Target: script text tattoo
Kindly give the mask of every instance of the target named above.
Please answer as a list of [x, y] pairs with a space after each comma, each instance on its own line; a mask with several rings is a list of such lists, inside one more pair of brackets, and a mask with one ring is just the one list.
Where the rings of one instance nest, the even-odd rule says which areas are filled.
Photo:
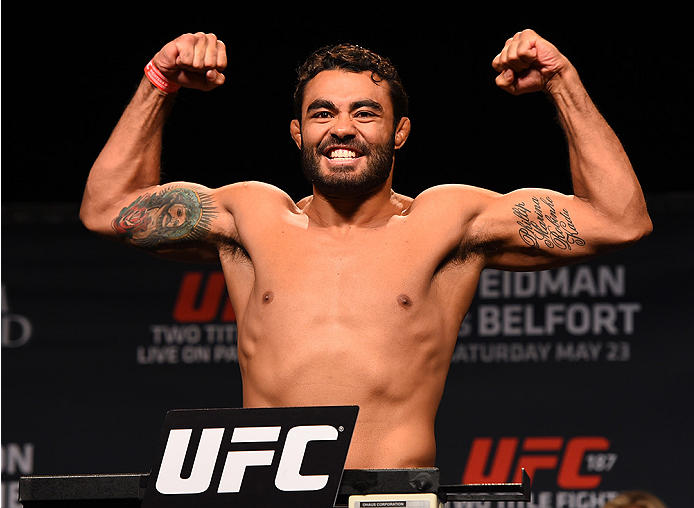
[[532, 247], [540, 247], [541, 243], [550, 249], [571, 250], [573, 246], [585, 246], [585, 241], [580, 236], [566, 208], [558, 212], [552, 199], [548, 196], [540, 198], [533, 196], [532, 204], [528, 205], [524, 202], [517, 203], [512, 210], [517, 219], [517, 223], [520, 227], [519, 234], [524, 243]]

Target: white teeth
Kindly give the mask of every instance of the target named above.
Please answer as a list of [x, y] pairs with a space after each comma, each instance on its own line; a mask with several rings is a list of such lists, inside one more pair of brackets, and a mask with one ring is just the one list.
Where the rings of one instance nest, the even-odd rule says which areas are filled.
[[336, 149], [329, 152], [329, 158], [333, 159], [344, 158], [356, 158], [356, 154], [354, 151], [343, 149]]

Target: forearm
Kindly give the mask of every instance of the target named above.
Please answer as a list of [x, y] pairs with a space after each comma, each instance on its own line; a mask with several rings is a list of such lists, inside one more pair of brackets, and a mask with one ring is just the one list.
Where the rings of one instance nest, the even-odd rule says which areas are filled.
[[629, 159], [619, 139], [595, 106], [582, 84], [576, 70], [569, 65], [562, 73], [553, 77], [547, 84], [547, 92], [556, 105], [559, 118], [567, 139], [571, 172], [575, 197], [588, 202], [594, 209], [617, 223], [622, 221], [629, 227], [650, 227], [644, 196]]
[[161, 93], [147, 79], [143, 78], [129, 105], [124, 112], [103, 149], [92, 167], [88, 177], [82, 202], [81, 217], [90, 229], [101, 229], [113, 207], [138, 190], [159, 184], [162, 141], [164, 124], [173, 104], [175, 95]]

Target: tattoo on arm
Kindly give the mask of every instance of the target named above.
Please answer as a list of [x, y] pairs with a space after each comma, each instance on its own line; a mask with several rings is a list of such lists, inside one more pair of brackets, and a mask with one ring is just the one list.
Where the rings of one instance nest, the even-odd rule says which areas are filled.
[[514, 215], [518, 218], [517, 223], [520, 227], [519, 234], [524, 243], [532, 247], [540, 247], [540, 242], [550, 249], [571, 250], [573, 246], [585, 246], [586, 242], [580, 236], [566, 208], [557, 213], [553, 200], [548, 196], [539, 198], [534, 196], [531, 203], [526, 206], [525, 202], [518, 203], [512, 208]]
[[160, 192], [140, 196], [130, 205], [122, 209], [118, 216], [111, 223], [117, 235], [141, 247], [156, 248], [164, 244], [179, 241], [192, 241], [204, 239], [210, 231], [211, 222], [217, 215], [212, 199], [208, 194], [182, 187], [165, 189]]

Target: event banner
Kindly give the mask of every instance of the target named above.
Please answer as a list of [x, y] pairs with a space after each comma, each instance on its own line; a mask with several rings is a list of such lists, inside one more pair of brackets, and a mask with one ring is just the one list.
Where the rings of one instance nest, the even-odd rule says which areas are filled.
[[[484, 270], [472, 306], [460, 329], [437, 422], [437, 463], [443, 484], [517, 482], [523, 467], [532, 479], [532, 500], [527, 506], [541, 508], [600, 508], [620, 491], [638, 489], [653, 492], [671, 507], [690, 506], [692, 463], [692, 370], [694, 311], [690, 294], [694, 279], [694, 225], [690, 219], [694, 196], [649, 196], [655, 233], [635, 246], [583, 263], [548, 271], [518, 273]], [[2, 508], [17, 508], [18, 480], [21, 475], [149, 473], [154, 466], [162, 423], [169, 409], [241, 408], [241, 383], [237, 353], [237, 327], [219, 266], [181, 263], [157, 259], [86, 232], [77, 217], [77, 205], [4, 205], [2, 220]], [[451, 503], [463, 507], [509, 508], [517, 502]]]

